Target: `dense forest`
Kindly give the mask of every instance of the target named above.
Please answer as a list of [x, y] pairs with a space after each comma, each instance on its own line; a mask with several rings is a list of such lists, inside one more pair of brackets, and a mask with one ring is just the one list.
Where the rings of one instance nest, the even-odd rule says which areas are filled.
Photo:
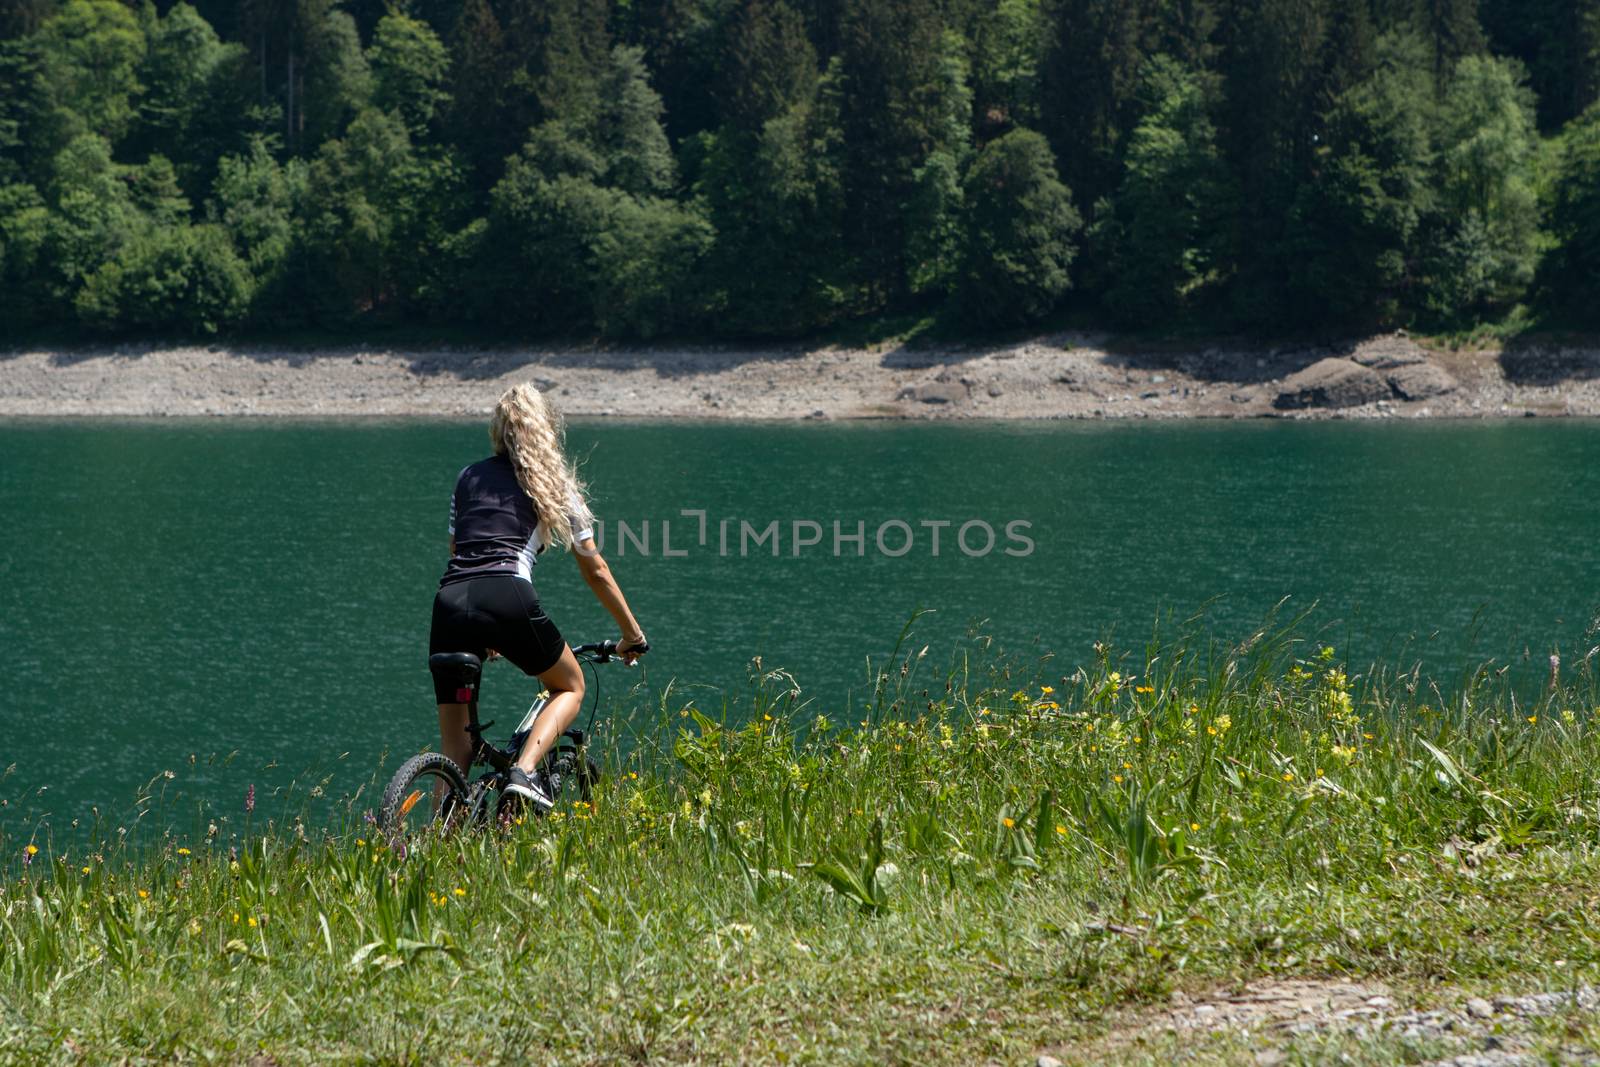
[[1600, 0], [341, 0], [207, 0], [173, 4], [111, 0], [0, 0], [0, 334], [67, 329], [136, 336], [336, 328], [353, 323], [467, 327], [509, 335], [795, 336], [859, 318], [921, 313], [982, 331], [1071, 313], [1138, 329], [1357, 330], [1404, 324], [1443, 330], [1533, 312], [1574, 326], [1600, 321]]

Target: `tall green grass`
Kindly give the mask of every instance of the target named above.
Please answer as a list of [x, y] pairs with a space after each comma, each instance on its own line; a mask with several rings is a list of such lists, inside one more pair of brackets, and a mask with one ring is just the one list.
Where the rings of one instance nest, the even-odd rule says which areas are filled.
[[280, 820], [236, 836], [174, 835], [143, 851], [112, 839], [56, 856], [6, 836], [14, 875], [0, 887], [0, 1055], [13, 1059], [171, 1057], [234, 1061], [262, 1052], [281, 1062], [698, 1059], [869, 1061], [948, 1055], [1009, 1057], [1096, 1022], [1105, 1011], [1190, 980], [1262, 972], [1375, 973], [1419, 981], [1489, 982], [1535, 972], [1557, 984], [1593, 970], [1599, 959], [1594, 848], [1600, 825], [1600, 698], [1588, 660], [1524, 699], [1487, 665], [1446, 693], [1411, 670], [1355, 669], [1293, 622], [1230, 644], [1183, 634], [1129, 657], [1097, 645], [1093, 661], [1065, 672], [1051, 656], [1006, 657], [979, 641], [937, 669], [913, 640], [873, 671], [865, 698], [836, 712], [808, 701], [786, 673], [760, 666], [739, 704], [704, 707], [669, 690], [655, 710], [656, 729], [611, 766], [595, 802], [498, 831], [462, 833], [396, 848], [360, 820], [327, 832]]

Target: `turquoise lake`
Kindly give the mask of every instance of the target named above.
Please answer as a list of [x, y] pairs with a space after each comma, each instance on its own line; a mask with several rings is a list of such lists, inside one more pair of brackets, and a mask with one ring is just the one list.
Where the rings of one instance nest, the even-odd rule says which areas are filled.
[[[622, 723], [654, 714], [661, 692], [714, 709], [760, 665], [789, 670], [819, 713], [841, 714], [917, 609], [916, 644], [944, 664], [976, 628], [1007, 649], [1047, 648], [1063, 674], [1090, 657], [1096, 639], [1138, 651], [1160, 616], [1191, 617], [1220, 638], [1241, 638], [1285, 596], [1294, 608], [1318, 604], [1309, 631], [1347, 654], [1354, 672], [1376, 657], [1450, 680], [1481, 659], [1509, 663], [1535, 677], [1552, 650], [1578, 660], [1593, 646], [1600, 603], [1600, 424], [1526, 421], [1466, 423], [866, 424], [580, 423], [569, 433], [606, 529], [606, 553], [655, 647], [640, 670], [606, 670], [601, 742], [624, 744]], [[458, 468], [486, 453], [484, 427], [470, 422], [167, 421], [0, 422], [0, 646], [3, 668], [0, 832], [66, 831], [72, 818], [126, 820], [136, 791], [154, 778], [184, 804], [233, 810], [249, 785], [285, 808], [331, 773], [326, 792], [346, 794], [437, 736], [425, 661], [429, 605], [445, 551], [448, 496]], [[534, 574], [550, 614], [574, 643], [613, 634], [569, 559], [548, 552]], [[536, 688], [504, 664], [486, 676], [484, 717], [514, 718]], [[617, 521], [634, 535], [617, 544]]]

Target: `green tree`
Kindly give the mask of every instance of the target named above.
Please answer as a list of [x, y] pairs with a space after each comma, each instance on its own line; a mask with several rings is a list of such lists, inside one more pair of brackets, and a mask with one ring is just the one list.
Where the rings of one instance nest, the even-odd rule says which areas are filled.
[[1140, 68], [1151, 23], [1151, 0], [1047, 0], [1047, 45], [1041, 68], [1041, 109], [1066, 182], [1090, 205], [1112, 191], [1118, 177], [1121, 139], [1131, 125]]
[[1481, 53], [1487, 44], [1478, 17], [1479, 0], [1418, 0], [1420, 26], [1432, 49], [1434, 79], [1442, 89], [1458, 61], [1464, 57]]
[[303, 0], [305, 62], [303, 84], [298, 90], [300, 100], [291, 117], [292, 143], [299, 150], [309, 150], [342, 133], [349, 122], [369, 101], [372, 88], [371, 70], [362, 49], [354, 18], [321, 0]]
[[833, 69], [844, 102], [839, 111], [841, 160], [846, 207], [845, 232], [867, 308], [878, 308], [906, 293], [908, 274], [905, 259], [907, 246], [903, 206], [912, 196], [916, 173], [936, 146], [948, 112], [940, 95], [944, 72], [941, 26], [930, 0], [864, 0], [845, 9], [839, 62]]
[[136, 76], [147, 45], [135, 14], [116, 0], [70, 0], [59, 13], [38, 31], [46, 79], [56, 105], [71, 114], [82, 129], [116, 142], [133, 124], [141, 88]]
[[35, 32], [56, 11], [57, 0], [0, 0], [0, 41], [24, 37]]
[[1553, 131], [1600, 99], [1600, 7], [1591, 0], [1484, 0], [1480, 6], [1482, 24], [1495, 53], [1519, 59], [1530, 71], [1530, 87], [1535, 91], [1541, 127]]
[[1004, 326], [1036, 319], [1048, 313], [1071, 286], [1069, 268], [1076, 251], [1073, 237], [1081, 226], [1081, 218], [1073, 206], [1070, 191], [1059, 181], [1048, 142], [1033, 130], [1017, 129], [990, 143], [979, 154], [966, 178], [967, 222], [966, 254], [960, 293], [968, 315], [977, 322]]
[[1039, 70], [1044, 47], [1046, 28], [1040, 0], [999, 0], [995, 7], [980, 18], [974, 35], [972, 81], [977, 128], [986, 136], [993, 136], [1010, 128], [1013, 124], [1035, 125], [1039, 115]]
[[400, 15], [390, 14], [378, 21], [369, 59], [373, 80], [373, 104], [382, 109], [398, 112], [415, 138], [425, 134], [434, 116], [446, 101], [446, 94], [442, 87], [448, 74], [449, 56], [443, 44], [427, 23]]
[[717, 238], [703, 269], [702, 299], [717, 330], [738, 335], [793, 335], [833, 320], [846, 290], [841, 279], [841, 192], [837, 162], [835, 103], [820, 99], [816, 57], [796, 11], [786, 4], [753, 0], [742, 6], [728, 41], [728, 69], [743, 72], [720, 91], [724, 120], [716, 132], [695, 139], [694, 196], [705, 205]]
[[942, 39], [938, 79], [934, 87], [936, 106], [930, 153], [912, 175], [912, 185], [905, 207], [907, 287], [912, 294], [947, 293], [954, 285], [961, 265], [961, 217], [964, 208], [961, 175], [971, 155], [970, 127], [973, 95], [968, 86], [969, 70], [963, 38], [949, 30]]
[[1282, 322], [1290, 216], [1302, 182], [1308, 178], [1321, 136], [1321, 112], [1337, 87], [1328, 85], [1326, 51], [1328, 24], [1326, 0], [1225, 0], [1220, 9], [1218, 67], [1223, 79], [1223, 101], [1219, 113], [1219, 136], [1245, 208], [1236, 216], [1230, 241], [1234, 256], [1231, 287], [1235, 313], [1247, 324]]
[[44, 259], [49, 238], [50, 214], [43, 198], [31, 184], [0, 184], [0, 338], [43, 321], [51, 309], [51, 292], [45, 284]]
[[1225, 221], [1237, 208], [1210, 116], [1215, 94], [1214, 81], [1166, 56], [1156, 56], [1146, 67], [1141, 95], [1145, 102], [1144, 115], [1128, 137], [1124, 174], [1111, 205], [1097, 213], [1097, 244], [1108, 253], [1110, 284], [1105, 296], [1107, 309], [1127, 323], [1146, 324], [1165, 323], [1194, 301], [1203, 286], [1216, 278], [1224, 259]]
[[0, 150], [0, 185], [27, 180], [42, 180], [54, 155], [64, 144], [76, 120], [55, 107], [50, 85], [46, 77], [43, 51], [38, 37], [13, 41], [0, 41]]
[[807, 36], [803, 18], [783, 0], [743, 0], [731, 20], [720, 65], [722, 74], [715, 92], [722, 120], [745, 132], [758, 132], [767, 121], [787, 112], [796, 102], [813, 98], [818, 77], [816, 54]]
[[666, 195], [677, 183], [676, 164], [662, 124], [663, 104], [650, 85], [642, 51], [636, 47], [620, 46], [614, 49], [600, 85], [600, 101], [593, 140], [605, 165], [604, 182], [636, 195]]
[[227, 232], [251, 277], [253, 316], [260, 322], [278, 324], [296, 320], [289, 274], [302, 238], [296, 223], [306, 203], [307, 163], [296, 159], [280, 165], [261, 138], [256, 139], [246, 154], [225, 157], [220, 161], [208, 214]]
[[542, 329], [569, 329], [592, 326], [617, 335], [651, 336], [695, 318], [689, 298], [697, 265], [711, 244], [712, 230], [701, 215], [663, 198], [638, 195], [602, 183], [607, 169], [605, 158], [574, 131], [554, 123], [536, 128], [525, 150], [509, 162], [505, 177], [495, 187], [487, 241], [494, 251], [483, 292], [499, 307], [502, 321]]
[[250, 276], [236, 255], [225, 231], [216, 225], [148, 226], [132, 236], [113, 256], [88, 275], [73, 301], [78, 314], [87, 322], [108, 329], [125, 330], [129, 328], [170, 332], [213, 334], [242, 318], [250, 305]]
[[41, 296], [49, 307], [69, 308], [84, 279], [116, 254], [117, 250], [138, 230], [142, 221], [129, 196], [128, 169], [113, 162], [110, 143], [96, 134], [84, 133], [75, 138], [55, 156], [45, 194], [50, 209], [44, 241], [39, 256]]
[[439, 250], [447, 246], [459, 220], [461, 175], [453, 160], [416, 149], [399, 114], [368, 108], [356, 115], [344, 137], [324, 144], [307, 172], [304, 227], [309, 273], [308, 289], [323, 316], [344, 316], [361, 311], [394, 314], [437, 307], [446, 297], [438, 290]]
[[151, 19], [147, 28], [148, 48], [138, 73], [145, 91], [139, 102], [139, 123], [126, 148], [133, 157], [161, 154], [172, 160], [186, 188], [198, 192], [208, 188], [220, 156], [242, 149], [256, 118], [252, 115], [249, 57], [241, 45], [223, 43], [195, 8], [179, 2], [161, 19]]
[[1412, 285], [1424, 223], [1435, 213], [1432, 132], [1436, 118], [1426, 43], [1409, 31], [1383, 38], [1377, 45], [1378, 60], [1372, 74], [1338, 98], [1326, 123], [1327, 135], [1317, 150], [1313, 176], [1299, 190], [1288, 241], [1289, 308], [1294, 322], [1373, 324], [1405, 316], [1408, 286]]
[[1541, 294], [1546, 304], [1590, 323], [1600, 323], [1600, 307], [1593, 298], [1600, 289], [1600, 105], [1595, 105], [1565, 130], [1549, 225], [1556, 245], [1541, 267]]
[[519, 128], [513, 120], [513, 98], [522, 95], [511, 88], [516, 62], [502, 24], [486, 0], [466, 0], [449, 40], [450, 50], [448, 100], [442, 122], [476, 177], [475, 186], [487, 190], [500, 176], [506, 157], [514, 153], [528, 132], [525, 121]]
[[1440, 210], [1430, 235], [1424, 298], [1429, 310], [1450, 319], [1507, 305], [1520, 297], [1533, 278], [1538, 258], [1538, 204], [1532, 180], [1538, 145], [1531, 97], [1513, 61], [1470, 55], [1458, 63], [1439, 106], [1436, 176]]

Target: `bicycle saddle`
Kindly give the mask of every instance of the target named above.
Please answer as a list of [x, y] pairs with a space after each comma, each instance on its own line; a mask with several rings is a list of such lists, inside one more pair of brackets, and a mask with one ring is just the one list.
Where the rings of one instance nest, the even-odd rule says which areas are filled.
[[481, 659], [472, 653], [436, 653], [429, 657], [429, 670], [435, 674], [468, 685], [475, 684], [481, 670]]

